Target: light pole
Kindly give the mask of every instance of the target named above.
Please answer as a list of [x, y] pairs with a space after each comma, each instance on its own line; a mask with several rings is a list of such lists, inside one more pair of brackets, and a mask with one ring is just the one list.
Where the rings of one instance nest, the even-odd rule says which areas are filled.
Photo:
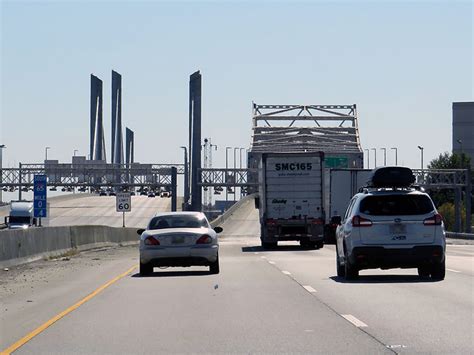
[[187, 210], [188, 202], [189, 204], [189, 179], [188, 160], [187, 147], [185, 146], [181, 146], [180, 148], [184, 149], [184, 201], [183, 205], [182, 210]]
[[237, 181], [236, 176], [237, 176], [236, 171], [237, 168], [236, 163], [236, 151], [240, 149], [239, 147], [234, 147], [234, 152], [233, 156], [234, 160], [234, 201], [236, 201], [236, 185]]
[[80, 150], [75, 149], [73, 152], [73, 156], [76, 156], [76, 153]]
[[378, 167], [377, 166], [377, 161], [376, 148], [372, 148], [370, 149], [374, 151], [374, 168]]
[[396, 151], [395, 152], [395, 166], [399, 165], [398, 164], [398, 159], [397, 154], [398, 156], [398, 151], [397, 147], [393, 147], [389, 149]]
[[45, 161], [48, 160], [48, 150], [52, 148], [48, 147], [45, 147]]
[[386, 148], [381, 148], [379, 149], [383, 150], [384, 154], [384, 166], [386, 166]]
[[[228, 150], [233, 148], [231, 147], [226, 147], [226, 165], [225, 178], [224, 183], [227, 183], [228, 171]], [[226, 201], [228, 201], [228, 188], [226, 185]]]
[[363, 150], [367, 152], [367, 168], [370, 169], [370, 158], [369, 149], [365, 149]]
[[[0, 144], [0, 185], [3, 181], [3, 163], [2, 165], [3, 159], [3, 149], [7, 148], [6, 147], [3, 143], [1, 146]], [[2, 199], [2, 190], [0, 187], [0, 204], [1, 204], [3, 200]]]
[[420, 149], [421, 157], [421, 169], [423, 170], [424, 165], [423, 163], [424, 147], [420, 146], [418, 146], [418, 149]]
[[[240, 150], [239, 154], [240, 160], [240, 167], [239, 165], [240, 169], [244, 168], [242, 166], [242, 151], [244, 151], [245, 153], [246, 148], [241, 147]], [[242, 198], [242, 186], [240, 189], [240, 198]]]

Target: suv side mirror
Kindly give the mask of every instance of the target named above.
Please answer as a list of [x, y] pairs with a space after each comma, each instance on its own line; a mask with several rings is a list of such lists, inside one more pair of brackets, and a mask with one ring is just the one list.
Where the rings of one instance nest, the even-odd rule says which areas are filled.
[[223, 228], [219, 226], [218, 226], [214, 228], [214, 231], [219, 234], [220, 233], [223, 231]]
[[255, 208], [258, 209], [260, 208], [260, 197], [255, 197], [254, 201], [255, 205]]
[[137, 232], [137, 234], [141, 236], [141, 234], [146, 230], [144, 229], [138, 229]]
[[340, 225], [342, 220], [341, 216], [337, 215], [331, 218], [330, 223], [333, 224]]

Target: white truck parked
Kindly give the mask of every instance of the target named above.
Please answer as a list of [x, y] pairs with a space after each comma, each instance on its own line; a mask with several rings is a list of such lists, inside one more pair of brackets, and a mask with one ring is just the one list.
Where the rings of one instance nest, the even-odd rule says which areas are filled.
[[264, 153], [261, 157], [259, 169], [259, 195], [255, 201], [260, 214], [261, 236], [262, 247], [269, 248], [277, 246], [279, 241], [299, 241], [302, 247], [322, 248], [324, 244], [324, 229], [325, 215], [323, 203], [324, 161], [324, 154], [320, 151], [310, 153]]
[[36, 226], [37, 220], [34, 216], [33, 202], [27, 201], [11, 201], [10, 206], [10, 211], [9, 216], [5, 216], [5, 223], [9, 229], [24, 229], [28, 228], [32, 226]]

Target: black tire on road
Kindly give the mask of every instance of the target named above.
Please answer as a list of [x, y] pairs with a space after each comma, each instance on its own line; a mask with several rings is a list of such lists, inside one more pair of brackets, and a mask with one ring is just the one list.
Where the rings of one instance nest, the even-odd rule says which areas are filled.
[[216, 261], [210, 264], [209, 269], [210, 274], [219, 274], [220, 270], [219, 263], [219, 257], [218, 255]]
[[139, 267], [139, 271], [140, 275], [144, 276], [149, 275], [153, 272], [153, 266], [149, 263], [140, 263]]
[[359, 277], [359, 270], [354, 266], [352, 265], [346, 255], [345, 260], [344, 266], [345, 268], [345, 279], [348, 280], [353, 280]]
[[422, 266], [418, 267], [418, 274], [420, 278], [426, 278], [430, 276], [430, 267], [428, 266]]
[[263, 240], [261, 244], [263, 249], [273, 249], [277, 247], [277, 242], [265, 242]]
[[340, 263], [339, 261], [339, 257], [336, 250], [336, 260], [337, 276], [340, 277], [345, 277], [345, 266]]
[[431, 269], [431, 276], [432, 280], [444, 280], [445, 276], [445, 261], [442, 261], [444, 262], [434, 264]]
[[322, 249], [324, 246], [324, 241], [321, 241], [316, 243], [316, 248], [318, 249]]

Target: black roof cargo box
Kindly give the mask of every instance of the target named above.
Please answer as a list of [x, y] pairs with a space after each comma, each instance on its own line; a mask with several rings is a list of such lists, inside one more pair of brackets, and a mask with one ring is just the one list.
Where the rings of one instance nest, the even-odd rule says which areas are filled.
[[367, 182], [367, 187], [380, 188], [386, 187], [389, 188], [395, 188], [408, 187], [412, 185], [415, 181], [415, 177], [411, 169], [406, 167], [391, 166], [387, 167], [380, 167], [373, 170], [372, 173]]

